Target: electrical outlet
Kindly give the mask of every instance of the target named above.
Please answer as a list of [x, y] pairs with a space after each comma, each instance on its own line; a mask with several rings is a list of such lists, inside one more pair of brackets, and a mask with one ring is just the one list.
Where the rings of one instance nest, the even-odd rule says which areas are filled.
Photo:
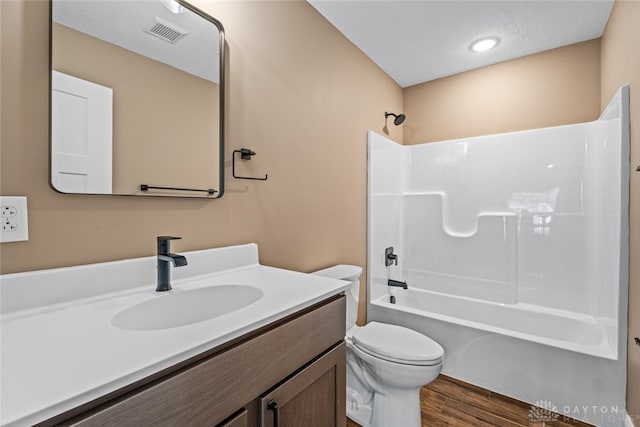
[[17, 226], [16, 221], [8, 219], [9, 218], [3, 218], [1, 225], [1, 230], [4, 232], [13, 232], [17, 231]]
[[14, 206], [2, 206], [0, 210], [0, 213], [1, 217], [5, 218], [12, 217], [17, 215], [17, 208]]
[[16, 197], [0, 196], [0, 243], [8, 242], [23, 241], [28, 240], [28, 222], [27, 201], [27, 197]]

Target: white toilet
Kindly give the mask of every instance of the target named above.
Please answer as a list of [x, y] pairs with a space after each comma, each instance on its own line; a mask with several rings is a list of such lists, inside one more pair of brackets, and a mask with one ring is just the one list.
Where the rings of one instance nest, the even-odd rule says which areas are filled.
[[372, 322], [362, 327], [355, 325], [359, 294], [359, 284], [362, 268], [350, 265], [338, 265], [312, 273], [318, 275], [350, 281], [352, 285], [346, 292], [347, 303], [346, 326], [347, 360], [347, 416], [364, 427], [421, 427], [420, 388], [434, 380], [440, 373], [444, 357], [444, 350], [437, 342], [415, 331], [401, 326]]

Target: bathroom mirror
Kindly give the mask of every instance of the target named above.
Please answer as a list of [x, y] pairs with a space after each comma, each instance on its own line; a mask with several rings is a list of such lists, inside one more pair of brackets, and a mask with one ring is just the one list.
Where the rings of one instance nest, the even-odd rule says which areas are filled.
[[224, 29], [217, 20], [182, 0], [103, 0], [97, 1], [51, 0], [51, 95], [50, 184], [56, 191], [64, 193], [218, 198], [223, 195], [224, 51]]

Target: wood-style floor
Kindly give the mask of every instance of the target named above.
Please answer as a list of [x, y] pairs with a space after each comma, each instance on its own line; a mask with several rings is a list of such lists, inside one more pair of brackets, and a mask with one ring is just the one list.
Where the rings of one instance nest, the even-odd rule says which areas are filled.
[[[491, 426], [506, 427], [540, 427], [544, 426], [553, 427], [567, 427], [572, 426], [587, 427], [591, 425], [581, 422], [566, 418], [560, 415], [556, 416], [542, 412], [539, 421], [532, 420], [531, 405], [446, 376], [440, 375], [435, 381], [421, 389], [421, 399], [422, 427], [466, 427], [470, 426], [487, 427]], [[359, 427], [359, 425], [347, 418], [347, 427]], [[402, 426], [385, 426], [389, 427], [404, 427]], [[541, 418], [548, 419], [542, 422]]]

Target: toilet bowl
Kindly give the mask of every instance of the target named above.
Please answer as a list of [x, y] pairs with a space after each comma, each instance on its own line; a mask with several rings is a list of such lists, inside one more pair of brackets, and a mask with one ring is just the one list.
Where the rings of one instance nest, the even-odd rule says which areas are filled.
[[340, 265], [318, 271], [313, 274], [350, 281], [353, 285], [346, 290], [347, 302], [347, 332], [345, 338], [347, 346], [347, 400], [346, 404], [347, 416], [364, 427], [387, 427], [392, 426], [421, 427], [420, 396], [421, 387], [433, 381], [440, 373], [444, 357], [444, 350], [439, 344], [428, 337], [405, 327], [375, 322], [371, 322], [361, 327], [356, 325], [359, 284], [362, 269], [356, 266]]

